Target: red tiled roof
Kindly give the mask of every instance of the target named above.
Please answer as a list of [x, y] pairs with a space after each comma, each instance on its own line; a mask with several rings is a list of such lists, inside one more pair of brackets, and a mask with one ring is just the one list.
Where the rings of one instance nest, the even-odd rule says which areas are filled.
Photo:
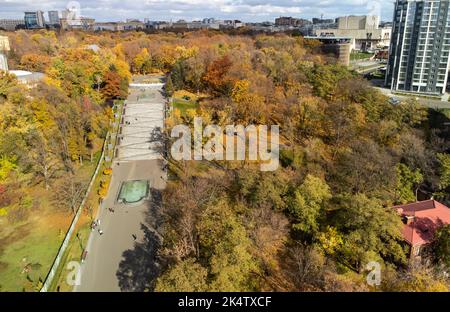
[[434, 200], [427, 200], [419, 202], [404, 205], [400, 205], [393, 207], [400, 214], [405, 217], [413, 217], [414, 219], [409, 225], [405, 224], [403, 230], [404, 239], [412, 246], [421, 246], [430, 243], [433, 239], [434, 234], [437, 228], [450, 223], [450, 208]]

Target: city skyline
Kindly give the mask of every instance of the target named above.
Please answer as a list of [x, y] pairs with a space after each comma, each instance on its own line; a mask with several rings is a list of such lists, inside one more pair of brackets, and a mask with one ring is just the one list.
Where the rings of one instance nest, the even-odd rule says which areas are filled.
[[[239, 19], [245, 22], [258, 22], [269, 21], [281, 16], [291, 16], [299, 18], [310, 18], [315, 17], [334, 18], [345, 15], [365, 15], [369, 14], [380, 15], [382, 20], [387, 21], [392, 20], [393, 6], [393, 1], [389, 0], [372, 1], [368, 0], [330, 0], [324, 1], [302, 0], [261, 2], [257, 0], [244, 0], [240, 1], [230, 0], [213, 0], [209, 1], [201, 0], [170, 0], [166, 1], [158, 0], [149, 0], [142, 2], [129, 3], [113, 0], [106, 0], [94, 2], [80, 0], [81, 15], [94, 18], [100, 22], [125, 20], [131, 18], [157, 20], [171, 20], [175, 21], [180, 19], [195, 20], [211, 17], [219, 19]], [[8, 1], [0, 0], [1, 11], [0, 18], [23, 18], [23, 12], [40, 10], [45, 11], [57, 10], [62, 12], [70, 2], [65, 0], [41, 1], [37, 3], [28, 0], [24, 1], [12, 0]]]

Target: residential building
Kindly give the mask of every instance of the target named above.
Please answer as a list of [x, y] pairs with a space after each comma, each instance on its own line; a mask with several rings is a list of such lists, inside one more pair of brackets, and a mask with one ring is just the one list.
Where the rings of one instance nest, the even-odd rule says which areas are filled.
[[0, 70], [4, 71], [8, 71], [8, 64], [6, 54], [10, 49], [9, 41], [8, 37], [4, 36], [0, 36]]
[[128, 20], [124, 23], [123, 24], [123, 29], [126, 30], [142, 30], [146, 28], [145, 24], [142, 22], [138, 20]]
[[410, 248], [410, 260], [420, 259], [422, 252], [426, 246], [433, 242], [435, 231], [444, 225], [450, 224], [450, 209], [434, 199], [423, 201], [404, 205], [400, 205], [393, 207], [399, 214], [402, 218], [404, 224], [402, 232], [404, 240]]
[[95, 19], [86, 17], [78, 17], [74, 19], [68, 18], [64, 18], [64, 17], [60, 19], [61, 28], [64, 30], [93, 30], [94, 28], [95, 23]]
[[96, 31], [119, 31], [123, 30], [123, 25], [122, 23], [112, 22], [108, 22], [104, 23], [95, 23], [93, 26], [93, 30]]
[[60, 24], [59, 13], [58, 11], [48, 11], [49, 24], [52, 25], [58, 25]]
[[242, 21], [238, 20], [224, 20], [224, 24], [220, 26], [223, 28], [237, 28], [244, 27], [245, 25]]
[[299, 27], [312, 24], [312, 22], [308, 20], [304, 19], [295, 18], [291, 17], [280, 17], [276, 19], [275, 20], [275, 25], [278, 26], [282, 26]]
[[216, 20], [213, 18], [204, 18], [202, 21], [203, 24], [211, 24], [216, 23]]
[[179, 20], [176, 22], [172, 23], [171, 28], [178, 29], [188, 29], [188, 22], [185, 20]]
[[3, 29], [7, 31], [12, 31], [16, 30], [19, 26], [25, 27], [25, 23], [24, 19], [0, 19], [0, 29]]
[[37, 86], [38, 82], [42, 81], [45, 77], [45, 74], [36, 72], [32, 72], [21, 70], [10, 70], [9, 73], [15, 75], [17, 78], [19, 82], [23, 84], [29, 88], [33, 88]]
[[32, 12], [25, 12], [25, 16], [24, 19], [26, 28], [31, 29], [45, 28], [45, 22], [44, 13], [41, 11], [36, 11]]
[[396, 0], [393, 21], [393, 32], [385, 83], [393, 90], [399, 91], [414, 92], [437, 95], [445, 93], [448, 77], [448, 71], [450, 59], [450, 16], [448, 0]]
[[312, 18], [312, 22], [314, 25], [323, 24], [331, 24], [335, 23], [335, 20], [333, 19], [314, 18]]
[[377, 48], [385, 48], [389, 46], [391, 35], [391, 27], [379, 28], [379, 16], [345, 16], [337, 18], [337, 23], [335, 28], [323, 28], [315, 29], [315, 35], [320, 36], [350, 37], [356, 40], [353, 49], [365, 51], [369, 50], [373, 50]]

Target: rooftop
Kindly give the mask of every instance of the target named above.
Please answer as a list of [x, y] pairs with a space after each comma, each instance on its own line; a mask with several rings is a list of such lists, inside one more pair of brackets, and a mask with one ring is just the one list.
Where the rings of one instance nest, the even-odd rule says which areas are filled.
[[450, 208], [449, 208], [435, 200], [428, 200], [404, 205], [400, 205], [393, 207], [406, 220], [403, 230], [404, 239], [412, 246], [419, 246], [431, 243], [433, 239], [435, 231], [440, 227], [447, 224], [450, 224]]

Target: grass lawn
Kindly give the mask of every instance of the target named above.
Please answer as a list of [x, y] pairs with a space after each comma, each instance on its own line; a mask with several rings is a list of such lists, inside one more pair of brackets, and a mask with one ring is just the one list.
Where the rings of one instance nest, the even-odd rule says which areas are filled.
[[84, 213], [79, 220], [76, 228], [67, 248], [53, 282], [49, 290], [49, 291], [53, 291], [68, 292], [72, 291], [73, 287], [67, 284], [66, 279], [68, 273], [73, 272], [68, 270], [67, 269], [67, 264], [72, 261], [80, 262], [82, 254], [87, 243], [89, 236], [91, 232], [90, 225], [92, 221], [90, 216], [86, 213]]
[[181, 113], [182, 115], [185, 114], [188, 109], [197, 109], [198, 107], [198, 103], [193, 101], [186, 101], [179, 99], [174, 99], [172, 103], [172, 105], [174, 109], [178, 109]]
[[[54, 190], [46, 190], [40, 185], [23, 190], [31, 197], [37, 199], [39, 203], [37, 207], [33, 207], [28, 216], [23, 222], [11, 223], [5, 218], [0, 218], [0, 291], [38, 291], [42, 285], [39, 280], [44, 281], [55, 258], [73, 217], [69, 210], [56, 206], [52, 198]], [[96, 153], [92, 162], [86, 161], [76, 171], [77, 176], [88, 181], [95, 167], [100, 154]], [[54, 181], [55, 186], [59, 181]]]
[[374, 54], [373, 53], [361, 52], [352, 52], [350, 55], [350, 61], [353, 61], [367, 59], [371, 58]]
[[[64, 233], [70, 222], [71, 216], [67, 213], [60, 213], [55, 213], [32, 217], [26, 222], [9, 226], [2, 227], [0, 243], [0, 279], [1, 291], [37, 291], [39, 288], [39, 279], [44, 280], [53, 262], [55, 256], [63, 239]], [[36, 213], [41, 214], [42, 210]]]

